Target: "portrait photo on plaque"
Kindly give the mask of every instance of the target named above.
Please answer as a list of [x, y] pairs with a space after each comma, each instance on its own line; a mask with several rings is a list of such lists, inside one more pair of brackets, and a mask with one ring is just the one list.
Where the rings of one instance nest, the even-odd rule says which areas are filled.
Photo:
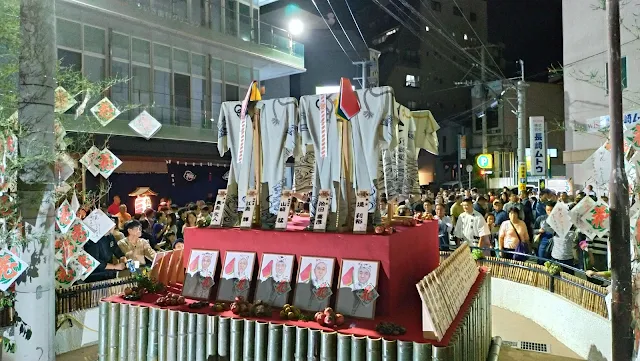
[[258, 274], [258, 280], [254, 300], [261, 300], [274, 307], [281, 307], [289, 303], [290, 293], [292, 285], [295, 255], [263, 253], [260, 265], [260, 270]]
[[192, 299], [206, 301], [210, 299], [212, 291], [215, 285], [215, 276], [219, 252], [218, 250], [206, 250], [192, 249], [188, 260], [182, 294], [184, 297]]
[[253, 276], [256, 252], [231, 251], [227, 251], [225, 255], [218, 290], [217, 300], [222, 301], [234, 301], [235, 297], [241, 296], [248, 301], [250, 293], [251, 283]]
[[336, 312], [358, 318], [371, 319], [375, 319], [375, 306], [378, 296], [377, 287], [380, 263], [378, 261], [347, 259], [343, 259], [340, 270], [339, 284], [335, 310]]
[[298, 275], [296, 279], [296, 284], [293, 304], [300, 309], [310, 311], [317, 311], [329, 306], [330, 299], [333, 293], [332, 288], [335, 263], [335, 259], [322, 257], [310, 256], [301, 256], [300, 258]]

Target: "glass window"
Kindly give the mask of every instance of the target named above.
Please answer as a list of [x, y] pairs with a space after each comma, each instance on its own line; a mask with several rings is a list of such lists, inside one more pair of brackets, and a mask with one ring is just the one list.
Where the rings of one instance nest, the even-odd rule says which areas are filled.
[[220, 82], [212, 82], [211, 85], [212, 112], [214, 118], [217, 118], [220, 112], [220, 108], [222, 101], [223, 103], [222, 94], [222, 83]]
[[418, 88], [419, 86], [419, 76], [418, 76], [407, 74], [405, 80], [405, 86], [407, 87], [411, 87]]
[[[111, 87], [111, 99], [114, 103], [125, 104], [129, 104], [129, 84], [126, 82], [120, 82]], [[111, 74], [112, 78], [121, 79], [127, 79], [130, 77], [129, 70], [129, 64], [117, 61], [113, 61], [111, 64]]]
[[206, 104], [205, 100], [206, 96], [205, 92], [206, 90], [206, 80], [198, 78], [191, 78], [191, 92], [192, 96], [191, 101], [191, 108], [192, 112], [191, 119], [191, 126], [197, 128], [209, 128], [210, 124], [209, 122], [206, 122]]
[[113, 33], [112, 42], [112, 56], [115, 58], [125, 59], [129, 60], [129, 36], [116, 33]]
[[239, 10], [240, 38], [245, 41], [251, 41], [251, 26], [252, 28], [251, 11], [249, 5], [244, 4], [239, 2]]
[[221, 32], [222, 15], [222, 11], [221, 0], [211, 0], [210, 5], [210, 23], [211, 29], [217, 32]]
[[432, 10], [440, 12], [442, 7], [442, 5], [440, 1], [431, 0], [431, 6]]
[[189, 73], [189, 52], [185, 51], [174, 48], [173, 68], [174, 72]]
[[257, 44], [259, 40], [258, 36], [259, 32], [259, 9], [254, 8], [253, 13], [253, 23], [252, 36], [252, 40]]
[[453, 14], [457, 16], [463, 16], [463, 12], [462, 9], [457, 6], [454, 6], [453, 9]]
[[82, 43], [81, 24], [57, 18], [56, 23], [56, 37], [57, 45], [80, 50], [82, 49]]
[[61, 62], [61, 66], [67, 68], [71, 68], [76, 71], [80, 71], [82, 68], [82, 57], [81, 53], [69, 51], [61, 49], [58, 49], [57, 54]]
[[154, 116], [157, 120], [164, 124], [171, 124], [171, 77], [170, 73], [157, 70], [154, 70], [154, 89], [153, 87], [154, 95], [154, 107], [151, 109]]
[[154, 67], [160, 67], [170, 69], [171, 59], [171, 49], [170, 47], [154, 43]]
[[237, 2], [234, 0], [227, 0], [226, 3], [225, 21], [226, 25], [226, 34], [233, 36], [238, 36], [237, 17]]
[[230, 82], [237, 84], [238, 84], [238, 68], [237, 64], [232, 63], [228, 62], [225, 62], [224, 68], [225, 74], [225, 81]]
[[253, 80], [260, 81], [259, 72], [260, 71], [256, 68], [254, 69], [253, 70]]
[[173, 12], [178, 18], [183, 19], [187, 19], [187, 13], [188, 15], [187, 8], [187, 0], [173, 0]]
[[239, 100], [241, 100], [245, 97], [248, 90], [248, 87], [240, 87], [238, 91], [239, 94], [238, 95]]
[[242, 85], [249, 85], [253, 79], [252, 80], [251, 73], [251, 69], [246, 67], [240, 66], [239, 67], [239, 84]]
[[239, 101], [238, 86], [234, 85], [226, 84], [225, 87], [225, 101]]
[[205, 26], [205, 10], [206, 0], [192, 0], [192, 13], [191, 22], [196, 25], [201, 26]]
[[190, 76], [179, 74], [174, 74], [174, 84], [175, 94], [174, 98], [175, 110], [175, 116], [176, 124], [182, 126], [191, 126], [191, 111]]
[[145, 40], [133, 38], [132, 41], [132, 61], [141, 63], [146, 64], [150, 64], [150, 42]]
[[477, 14], [475, 12], [471, 12], [470, 15], [470, 21], [473, 22], [477, 21]]
[[215, 79], [222, 80], [222, 61], [218, 59], [211, 59], [211, 75], [212, 79]]
[[84, 25], [84, 50], [87, 51], [100, 54], [105, 54], [105, 30]]
[[196, 54], [192, 54], [192, 74], [200, 76], [205, 76], [206, 64], [205, 56], [204, 55]]
[[150, 68], [142, 66], [138, 66], [134, 65], [132, 68], [132, 77], [131, 81], [133, 89], [132, 96], [132, 100], [133, 104], [151, 105], [151, 89]]
[[84, 74], [87, 78], [89, 80], [93, 82], [98, 82], [104, 80], [105, 76], [105, 59], [84, 55]]

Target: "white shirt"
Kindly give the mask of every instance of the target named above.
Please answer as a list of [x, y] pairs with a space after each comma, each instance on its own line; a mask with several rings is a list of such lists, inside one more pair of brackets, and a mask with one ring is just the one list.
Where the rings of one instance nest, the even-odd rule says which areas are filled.
[[476, 246], [478, 245], [478, 238], [490, 235], [490, 230], [484, 218], [480, 213], [474, 210], [472, 214], [464, 212], [457, 219], [454, 235], [458, 238], [465, 240], [469, 245]]

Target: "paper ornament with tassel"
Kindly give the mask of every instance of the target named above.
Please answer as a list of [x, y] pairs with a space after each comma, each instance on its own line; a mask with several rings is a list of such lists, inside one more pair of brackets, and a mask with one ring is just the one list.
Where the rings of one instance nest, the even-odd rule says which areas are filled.
[[349, 79], [345, 78], [341, 78], [340, 83], [340, 91], [338, 97], [336, 101], [336, 112], [337, 118], [347, 121], [355, 116], [361, 109], [359, 101], [355, 92]]

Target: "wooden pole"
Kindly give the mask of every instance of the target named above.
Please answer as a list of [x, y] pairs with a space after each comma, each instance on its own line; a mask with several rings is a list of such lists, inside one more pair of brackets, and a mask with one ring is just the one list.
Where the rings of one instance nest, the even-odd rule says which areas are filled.
[[253, 162], [255, 187], [257, 193], [255, 210], [257, 208], [257, 212], [254, 216], [255, 224], [260, 225], [261, 221], [261, 201], [261, 188], [262, 184], [261, 180], [262, 170], [262, 154], [263, 156], [261, 139], [260, 118], [260, 111], [257, 107], [257, 102], [252, 102], [251, 106], [253, 110], [252, 120], [253, 132], [253, 144], [252, 150], [253, 154], [252, 158]]
[[[350, 162], [351, 158], [350, 137], [350, 131], [349, 122], [345, 120], [340, 120], [342, 123], [342, 163], [343, 179], [345, 179], [346, 187], [347, 214], [346, 221], [346, 229], [352, 228], [353, 224], [353, 216], [350, 210], [350, 205], [352, 194], [352, 188], [353, 186], [351, 176], [351, 166]], [[342, 225], [338, 224], [339, 229]]]
[[628, 182], [624, 167], [622, 89], [620, 30], [620, 7], [619, 0], [607, 0], [606, 6], [609, 34], [608, 40], [609, 46], [609, 85], [610, 132], [612, 168], [609, 187], [610, 195], [610, 240], [612, 287], [612, 361], [629, 361], [632, 356], [634, 341], [631, 325], [632, 321], [632, 293], [630, 251], [630, 231]]

